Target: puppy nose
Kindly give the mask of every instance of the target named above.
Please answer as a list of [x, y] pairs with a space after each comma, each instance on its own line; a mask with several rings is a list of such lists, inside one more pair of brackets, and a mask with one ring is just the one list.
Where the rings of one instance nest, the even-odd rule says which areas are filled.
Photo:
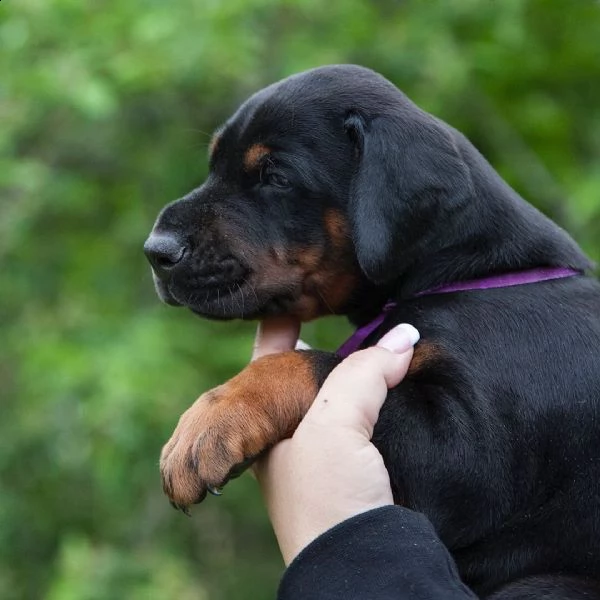
[[186, 253], [186, 248], [178, 239], [171, 235], [167, 234], [158, 234], [152, 233], [146, 241], [144, 245], [144, 253], [152, 266], [157, 276], [164, 278], [169, 275], [170, 271], [181, 261]]

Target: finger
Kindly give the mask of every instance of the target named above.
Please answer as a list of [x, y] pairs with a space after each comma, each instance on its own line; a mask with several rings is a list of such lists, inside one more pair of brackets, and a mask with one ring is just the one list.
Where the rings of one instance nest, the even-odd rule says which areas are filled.
[[300, 327], [300, 323], [296, 318], [286, 316], [284, 317], [270, 317], [260, 322], [258, 326], [252, 354], [252, 360], [256, 359], [269, 354], [293, 350], [299, 337]]
[[382, 405], [387, 396], [388, 389], [396, 386], [405, 376], [411, 361], [413, 352], [413, 345], [418, 339], [418, 332], [411, 326], [404, 324], [396, 327], [383, 337], [376, 347], [354, 353], [334, 369], [323, 385], [304, 421], [308, 427], [312, 423], [322, 426], [342, 426], [359, 430], [370, 439]]

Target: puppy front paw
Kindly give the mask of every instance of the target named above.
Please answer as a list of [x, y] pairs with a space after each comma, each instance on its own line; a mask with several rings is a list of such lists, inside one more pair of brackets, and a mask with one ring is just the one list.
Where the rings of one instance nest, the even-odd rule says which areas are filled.
[[162, 450], [160, 461], [160, 469], [164, 491], [174, 506], [186, 512], [190, 505], [201, 502], [208, 492], [218, 495], [228, 480], [240, 474], [262, 453], [279, 441], [292, 435], [317, 393], [317, 386], [310, 363], [309, 352], [287, 352], [264, 357], [252, 363], [230, 381], [204, 394], [182, 415], [172, 436]]

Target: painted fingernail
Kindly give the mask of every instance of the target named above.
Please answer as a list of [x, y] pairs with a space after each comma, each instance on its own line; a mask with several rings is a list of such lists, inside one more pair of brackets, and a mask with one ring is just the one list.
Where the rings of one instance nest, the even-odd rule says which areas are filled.
[[311, 346], [300, 339], [296, 342], [295, 349], [298, 350], [312, 350]]
[[377, 346], [384, 348], [392, 352], [400, 354], [405, 352], [419, 341], [420, 337], [419, 331], [413, 326], [407, 323], [403, 323], [398, 325], [385, 334], [378, 343]]

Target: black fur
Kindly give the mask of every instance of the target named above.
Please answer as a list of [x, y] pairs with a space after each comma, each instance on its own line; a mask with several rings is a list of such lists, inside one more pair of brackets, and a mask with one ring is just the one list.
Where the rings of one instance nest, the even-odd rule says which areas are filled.
[[[464, 581], [478, 593], [497, 600], [529, 598], [569, 599], [600, 598], [600, 284], [587, 273], [592, 265], [566, 233], [518, 196], [460, 133], [418, 108], [383, 77], [358, 66], [331, 66], [303, 73], [268, 87], [249, 99], [223, 127], [211, 159], [211, 173], [204, 185], [162, 211], [148, 246], [156, 273], [157, 288], [162, 298], [213, 318], [257, 318], [280, 313], [294, 314], [305, 320], [330, 312], [346, 313], [356, 325], [369, 321], [389, 298], [399, 304], [368, 342], [372, 343], [397, 322], [413, 323], [432, 352], [432, 358], [388, 395], [373, 439], [386, 461], [397, 501], [426, 514], [455, 558]], [[580, 276], [506, 288], [418, 297], [414, 294], [444, 283], [545, 266], [571, 267], [582, 272]], [[333, 297], [314, 277], [314, 268], [338, 278], [342, 271], [354, 277], [345, 295]], [[349, 233], [346, 245], [328, 235], [325, 225], [331, 212], [344, 217]], [[252, 144], [262, 144], [270, 151], [257, 170], [244, 168], [244, 154]], [[314, 366], [321, 382], [338, 360], [323, 352]], [[302, 255], [317, 248], [320, 259], [301, 269]], [[156, 238], [169, 240], [170, 253], [158, 252]]]

